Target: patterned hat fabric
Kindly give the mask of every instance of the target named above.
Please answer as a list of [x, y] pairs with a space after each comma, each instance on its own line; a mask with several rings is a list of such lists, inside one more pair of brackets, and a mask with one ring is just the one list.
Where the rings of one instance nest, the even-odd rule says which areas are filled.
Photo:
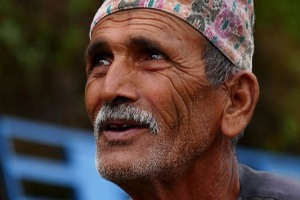
[[90, 38], [94, 28], [98, 22], [106, 16], [119, 11], [133, 9], [143, 8], [160, 10], [176, 16], [192, 26], [204, 36], [220, 50], [232, 63], [240, 69], [252, 71], [252, 60], [254, 49], [253, 29], [254, 21], [254, 11], [253, 0], [106, 0], [97, 12], [91, 25], [90, 32]]

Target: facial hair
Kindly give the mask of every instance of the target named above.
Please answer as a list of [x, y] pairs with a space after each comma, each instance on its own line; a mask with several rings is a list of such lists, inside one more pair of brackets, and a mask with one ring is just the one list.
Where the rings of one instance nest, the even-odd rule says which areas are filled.
[[[97, 147], [96, 166], [99, 173], [102, 177], [114, 182], [127, 181], [142, 178], [154, 178], [161, 177], [159, 178], [175, 177], [183, 171], [188, 166], [192, 163], [197, 154], [203, 150], [201, 146], [196, 150], [189, 147], [188, 143], [190, 142], [188, 138], [184, 138], [180, 141], [177, 141], [176, 145], [174, 145], [174, 130], [177, 132], [188, 132], [189, 124], [173, 125], [178, 126], [183, 130], [176, 130], [178, 128], [174, 127], [162, 130], [159, 129], [158, 124], [153, 114], [140, 108], [129, 105], [122, 104], [122, 105], [113, 106], [109, 104], [103, 105], [96, 118], [94, 128], [94, 134], [96, 139]], [[102, 147], [99, 143], [99, 138], [104, 130], [103, 126], [108, 119], [118, 119], [134, 121], [149, 126], [149, 134], [156, 138], [151, 143], [147, 144], [141, 151], [134, 155], [139, 155], [129, 160], [118, 159], [113, 156], [107, 155], [101, 152]]]

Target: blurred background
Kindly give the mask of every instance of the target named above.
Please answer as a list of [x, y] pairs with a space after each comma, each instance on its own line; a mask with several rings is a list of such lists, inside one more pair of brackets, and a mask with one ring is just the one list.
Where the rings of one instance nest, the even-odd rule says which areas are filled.
[[[92, 128], [86, 114], [83, 97], [86, 78], [85, 73], [85, 49], [89, 41], [88, 34], [90, 23], [101, 2], [93, 0], [80, 1], [76, 0], [53, 1], [45, 0], [30, 0], [26, 1], [12, 0], [0, 0], [0, 116], [10, 116], [88, 130], [84, 133], [91, 132]], [[260, 0], [255, 2], [256, 15], [255, 34], [255, 49], [253, 70], [259, 80], [261, 95], [252, 122], [246, 130], [245, 135], [239, 142], [239, 146], [254, 148], [267, 152], [288, 154], [296, 157], [300, 156], [300, 42], [300, 1], [290, 0]]]
[[[73, 0], [59, 1], [37, 0], [22, 1], [14, 0], [1, 0], [0, 7], [0, 82], [1, 86], [0, 113], [25, 118], [62, 124], [68, 126], [92, 129], [86, 114], [83, 97], [86, 78], [85, 73], [85, 63], [84, 52], [89, 41], [88, 36], [89, 27], [92, 19], [100, 4], [100, 1], [90, 0], [81, 1]], [[272, 151], [283, 151], [292, 154], [300, 154], [300, 24], [300, 1], [288, 0], [283, 1], [275, 0], [255, 1], [256, 14], [255, 37], [255, 50], [253, 70], [259, 80], [261, 92], [257, 108], [252, 121], [240, 143], [244, 145], [257, 147]]]

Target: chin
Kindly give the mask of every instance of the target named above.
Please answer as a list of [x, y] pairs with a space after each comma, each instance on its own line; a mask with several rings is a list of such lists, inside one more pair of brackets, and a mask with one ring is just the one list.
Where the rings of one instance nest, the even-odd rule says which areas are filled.
[[110, 181], [117, 183], [125, 182], [144, 179], [145, 180], [149, 180], [162, 179], [162, 177], [166, 180], [175, 178], [179, 176], [185, 169], [189, 164], [188, 162], [191, 160], [188, 156], [173, 158], [175, 157], [168, 157], [167, 151], [158, 151], [153, 154], [148, 154], [143, 151], [139, 152], [143, 154], [139, 156], [130, 151], [131, 156], [123, 156], [115, 154], [105, 155], [101, 156], [101, 153], [96, 160], [96, 166], [99, 173], [102, 177]]
[[129, 151], [121, 151], [103, 152], [99, 149], [97, 153], [96, 166], [99, 173], [102, 177], [113, 182], [126, 181], [134, 180], [144, 178], [153, 178], [161, 176], [162, 174], [169, 173], [169, 169], [174, 168], [174, 166], [167, 157], [170, 150], [170, 146], [165, 144], [153, 147], [137, 150]]
[[97, 159], [96, 163], [97, 169], [100, 175], [104, 178], [111, 181], [116, 182], [121, 182], [133, 180], [142, 178], [143, 177], [152, 176], [154, 173], [154, 166], [148, 162], [136, 160], [134, 161], [128, 161], [122, 160], [122, 161], [114, 159], [108, 159], [104, 158], [102, 159]]

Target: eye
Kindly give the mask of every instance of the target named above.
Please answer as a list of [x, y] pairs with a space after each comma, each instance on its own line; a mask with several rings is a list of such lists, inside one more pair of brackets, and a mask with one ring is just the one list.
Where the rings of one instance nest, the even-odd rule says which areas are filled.
[[148, 57], [149, 60], [159, 60], [166, 59], [166, 56], [162, 53], [158, 51], [151, 51]]
[[95, 55], [93, 59], [93, 62], [92, 63], [94, 67], [99, 66], [107, 66], [111, 64], [111, 60], [109, 55], [105, 54], [97, 54], [99, 55]]

